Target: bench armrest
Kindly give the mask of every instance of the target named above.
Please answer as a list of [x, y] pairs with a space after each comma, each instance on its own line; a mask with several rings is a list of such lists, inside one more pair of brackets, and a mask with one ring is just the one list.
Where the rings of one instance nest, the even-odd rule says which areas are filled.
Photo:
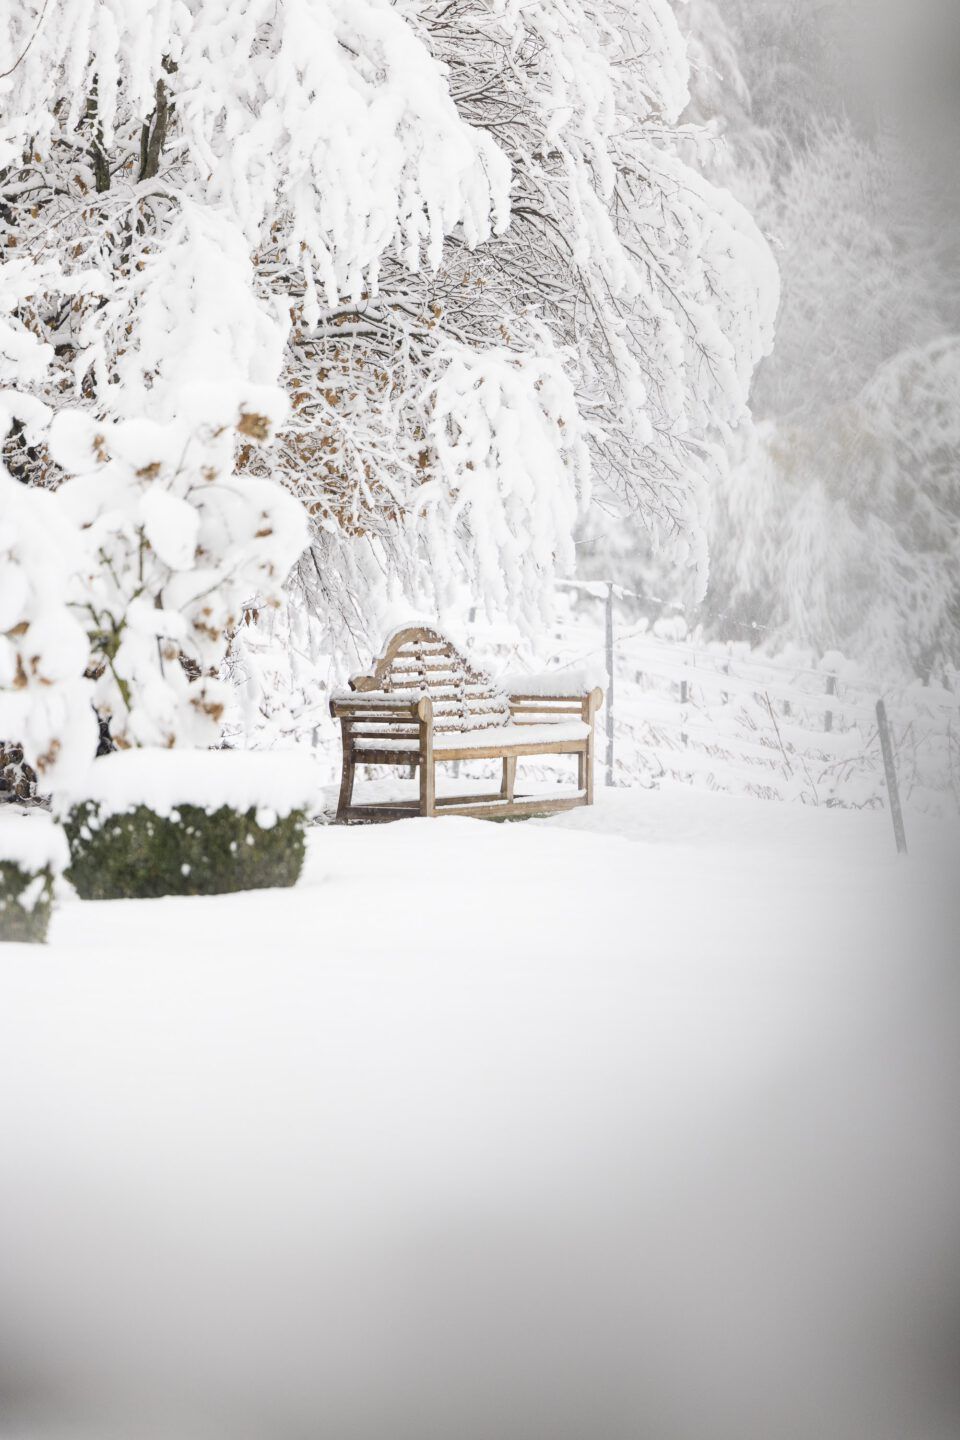
[[406, 699], [401, 699], [386, 695], [360, 695], [340, 693], [333, 696], [330, 702], [330, 714], [335, 718], [378, 719], [387, 723], [417, 719], [419, 714], [419, 702]]
[[417, 737], [422, 751], [433, 744], [433, 703], [427, 696], [414, 701], [407, 700], [377, 699], [334, 696], [330, 703], [331, 716], [340, 720], [345, 751], [352, 747], [355, 738], [393, 740]]
[[531, 685], [521, 690], [511, 688], [508, 697], [512, 716], [520, 715], [534, 717], [576, 715], [585, 722], [592, 725], [595, 713], [603, 703], [603, 691], [598, 687], [585, 690], [566, 690], [547, 693], [537, 692]]

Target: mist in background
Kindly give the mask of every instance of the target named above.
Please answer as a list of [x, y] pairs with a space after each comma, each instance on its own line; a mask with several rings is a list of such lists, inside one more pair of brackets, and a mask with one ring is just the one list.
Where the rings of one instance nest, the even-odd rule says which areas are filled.
[[836, 650], [880, 680], [917, 678], [955, 688], [960, 652], [960, 179], [960, 7], [951, 0], [691, 0], [684, 10], [694, 74], [689, 112], [698, 162], [751, 209], [774, 248], [781, 269], [782, 295], [774, 353], [760, 366], [751, 397], [752, 419], [720, 439], [730, 461], [726, 475], [705, 499], [710, 556], [710, 585], [702, 597], [669, 553], [653, 554], [643, 535], [618, 524], [583, 548], [592, 574], [621, 576], [626, 583], [677, 602], [712, 638], [760, 642], [769, 652], [804, 646], [815, 658]]

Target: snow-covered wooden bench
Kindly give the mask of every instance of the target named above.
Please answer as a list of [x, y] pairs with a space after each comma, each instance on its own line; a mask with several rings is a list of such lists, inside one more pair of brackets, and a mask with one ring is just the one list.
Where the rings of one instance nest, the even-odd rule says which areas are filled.
[[[349, 690], [333, 697], [330, 713], [342, 723], [343, 768], [337, 815], [338, 820], [381, 820], [405, 814], [430, 816], [452, 814], [498, 818], [555, 811], [593, 803], [594, 717], [602, 701], [602, 691], [572, 684], [569, 676], [524, 677], [503, 687], [472, 666], [447, 637], [430, 628], [410, 627], [392, 633], [370, 673], [352, 677]], [[577, 791], [554, 797], [519, 797], [515, 795], [516, 764], [520, 756], [569, 755], [578, 757]], [[352, 802], [356, 765], [415, 767], [419, 770], [419, 799], [357, 805]], [[436, 763], [482, 758], [502, 759], [502, 785], [496, 795], [436, 796]]]

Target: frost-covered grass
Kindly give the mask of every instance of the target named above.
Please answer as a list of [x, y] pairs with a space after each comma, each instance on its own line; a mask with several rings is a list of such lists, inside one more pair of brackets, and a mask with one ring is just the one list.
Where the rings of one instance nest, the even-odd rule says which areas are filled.
[[938, 1345], [955, 1313], [960, 1176], [954, 1139], [957, 1094], [956, 831], [914, 821], [909, 859], [897, 861], [886, 815], [761, 804], [679, 789], [602, 794], [596, 809], [505, 827], [458, 819], [312, 831], [307, 869], [297, 889], [197, 899], [62, 904], [46, 948], [6, 946], [0, 957], [0, 1373], [12, 1416], [46, 1404], [72, 1419], [108, 1400], [124, 1435], [123, 1409], [160, 1432], [384, 1439], [426, 1434], [492, 1440], [664, 1437], [777, 1440], [782, 1436], [944, 1440], [956, 1430]]

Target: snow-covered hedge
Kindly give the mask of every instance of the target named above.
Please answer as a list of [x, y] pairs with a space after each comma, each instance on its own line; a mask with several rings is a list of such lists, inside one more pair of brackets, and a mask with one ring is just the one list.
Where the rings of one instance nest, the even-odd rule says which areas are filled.
[[82, 787], [61, 796], [71, 857], [69, 877], [83, 900], [208, 894], [293, 885], [299, 876], [304, 857], [306, 816], [316, 807], [316, 775], [310, 762], [296, 755], [220, 751], [202, 752], [130, 750], [98, 759]]
[[192, 804], [210, 813], [225, 806], [241, 812], [256, 811], [266, 829], [274, 818], [285, 818], [294, 811], [310, 811], [318, 802], [318, 780], [313, 764], [301, 751], [250, 752], [235, 750], [196, 751], [132, 749], [101, 757], [81, 782], [60, 792], [58, 806], [62, 814], [83, 801], [92, 801], [104, 816], [122, 815], [141, 805], [168, 819], [184, 804]]
[[68, 861], [68, 849], [63, 830], [46, 815], [34, 814], [27, 816], [9, 813], [0, 818], [0, 941], [41, 942], [45, 940], [52, 906], [55, 877], [61, 873]]
[[104, 816], [94, 802], [85, 802], [73, 810], [65, 823], [72, 856], [68, 876], [82, 899], [150, 898], [169, 895], [208, 895], [263, 888], [292, 886], [301, 875], [305, 846], [305, 816], [300, 810], [264, 825], [264, 813], [252, 808], [242, 813], [225, 806], [211, 812], [194, 805], [184, 805], [165, 817], [142, 805], [121, 816]]

